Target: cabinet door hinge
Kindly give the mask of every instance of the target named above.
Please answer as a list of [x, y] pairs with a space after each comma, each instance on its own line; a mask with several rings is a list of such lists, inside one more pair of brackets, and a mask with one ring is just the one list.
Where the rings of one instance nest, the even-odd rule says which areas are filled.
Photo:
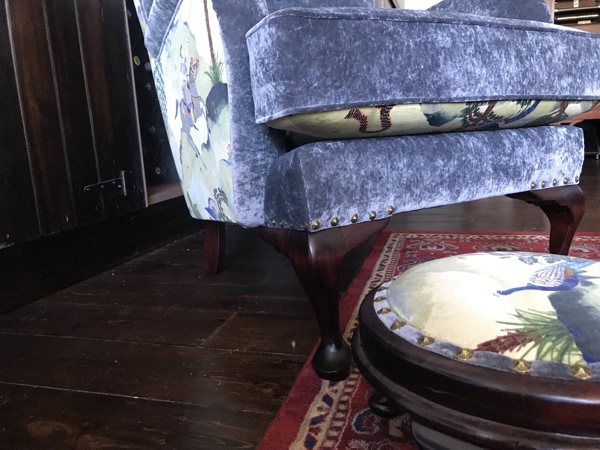
[[84, 191], [86, 194], [98, 192], [117, 192], [123, 197], [127, 196], [127, 192], [125, 176], [125, 171], [120, 171], [120, 177], [85, 186]]

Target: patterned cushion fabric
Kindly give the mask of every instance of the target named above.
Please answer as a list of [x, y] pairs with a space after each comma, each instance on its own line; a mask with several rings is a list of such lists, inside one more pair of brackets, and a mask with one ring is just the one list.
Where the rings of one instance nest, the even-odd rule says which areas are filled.
[[417, 265], [383, 286], [376, 295], [374, 304], [380, 318], [390, 330], [413, 344], [456, 360], [500, 370], [569, 379], [579, 378], [600, 381], [600, 339], [596, 336], [600, 319], [600, 263], [591, 260], [546, 254], [518, 252], [500, 252], [496, 253], [479, 253], [449, 257]]
[[272, 127], [293, 132], [315, 139], [336, 139], [418, 134], [455, 131], [485, 130], [546, 125], [567, 120], [592, 109], [597, 103], [589, 101], [521, 100], [523, 101], [506, 101], [416, 104], [353, 108], [293, 115], [286, 116], [267, 123]]
[[250, 30], [246, 36], [250, 55], [250, 66], [256, 123], [269, 123], [287, 116], [314, 112], [356, 109], [406, 104], [463, 103], [487, 101], [562, 100], [600, 100], [600, 80], [595, 73], [600, 61], [600, 35], [578, 31], [540, 22], [480, 16], [444, 11], [423, 11], [353, 8], [288, 8], [271, 14]]

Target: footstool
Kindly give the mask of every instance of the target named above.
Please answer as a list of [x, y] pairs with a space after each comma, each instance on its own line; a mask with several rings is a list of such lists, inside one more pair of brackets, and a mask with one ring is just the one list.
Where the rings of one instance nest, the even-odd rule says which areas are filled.
[[360, 310], [359, 325], [353, 336], [353, 350], [357, 365], [366, 378], [389, 403], [377, 402], [381, 406], [398, 405], [412, 414], [414, 439], [425, 449], [600, 449], [600, 294], [600, 263], [591, 260], [546, 254], [515, 252], [497, 252], [460, 255], [419, 264], [373, 291], [365, 298]]

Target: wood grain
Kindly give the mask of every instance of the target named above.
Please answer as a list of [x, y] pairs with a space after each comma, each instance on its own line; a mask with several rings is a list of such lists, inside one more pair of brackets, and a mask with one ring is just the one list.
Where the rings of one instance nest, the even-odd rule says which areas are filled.
[[48, 36], [46, 7], [44, 0], [7, 0], [7, 7], [10, 18], [15, 63], [28, 151], [31, 168], [41, 234], [43, 235], [71, 228], [74, 224], [74, 211], [69, 184], [69, 174], [65, 157], [62, 126], [56, 93], [56, 75], [51, 46]]
[[0, 247], [36, 237], [40, 233], [26, 143], [17, 88], [9, 28], [7, 18], [6, 0], [0, 3], [0, 43], [0, 78], [0, 144], [0, 208]]

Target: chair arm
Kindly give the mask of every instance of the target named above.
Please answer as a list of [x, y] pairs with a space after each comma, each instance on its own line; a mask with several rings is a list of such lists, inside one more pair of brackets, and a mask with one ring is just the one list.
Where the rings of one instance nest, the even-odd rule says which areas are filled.
[[553, 18], [545, 0], [480, 0], [476, 1], [470, 0], [444, 0], [428, 9], [433, 10], [450, 11], [489, 17], [495, 17], [537, 21], [549, 23], [553, 23]]

